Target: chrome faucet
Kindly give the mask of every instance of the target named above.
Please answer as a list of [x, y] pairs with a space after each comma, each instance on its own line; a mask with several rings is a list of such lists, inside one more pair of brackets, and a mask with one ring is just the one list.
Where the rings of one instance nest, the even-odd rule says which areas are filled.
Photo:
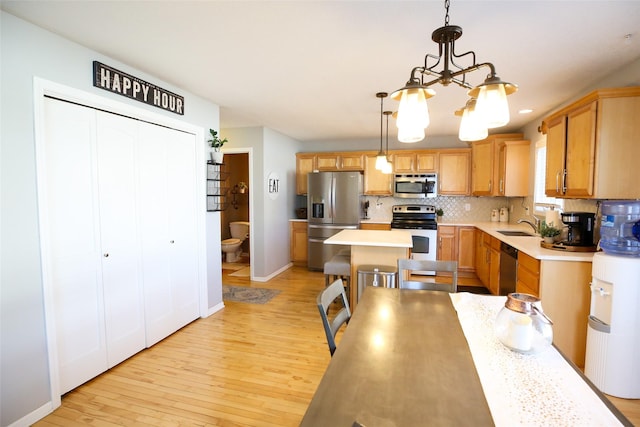
[[522, 223], [526, 223], [531, 226], [536, 234], [539, 233], [539, 225], [540, 221], [538, 218], [534, 217], [534, 219], [535, 223], [525, 219], [521, 219], [517, 221], [518, 224]]

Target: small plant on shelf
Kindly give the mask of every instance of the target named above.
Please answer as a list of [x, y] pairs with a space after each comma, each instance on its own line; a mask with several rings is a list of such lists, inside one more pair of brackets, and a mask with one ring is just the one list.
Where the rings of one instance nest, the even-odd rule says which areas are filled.
[[436, 211], [436, 215], [439, 217], [442, 217], [444, 214], [443, 210], [440, 208], [439, 207]]
[[216, 151], [219, 151], [222, 146], [228, 141], [226, 138], [222, 140], [218, 137], [218, 132], [213, 129], [210, 129], [210, 132], [211, 138], [207, 141], [212, 148]]

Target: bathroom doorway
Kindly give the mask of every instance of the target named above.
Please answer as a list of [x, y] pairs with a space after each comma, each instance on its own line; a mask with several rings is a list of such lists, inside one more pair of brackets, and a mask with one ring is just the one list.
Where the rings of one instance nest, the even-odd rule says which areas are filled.
[[227, 262], [226, 255], [222, 261], [223, 272], [233, 276], [250, 278], [252, 274], [251, 264], [252, 254], [251, 205], [250, 201], [251, 189], [250, 150], [225, 151], [224, 158], [224, 170], [229, 174], [226, 181], [228, 188], [227, 198], [228, 202], [226, 208], [221, 214], [221, 240], [232, 238], [230, 224], [237, 221], [249, 222], [249, 237], [242, 242], [240, 255], [234, 258], [233, 262]]

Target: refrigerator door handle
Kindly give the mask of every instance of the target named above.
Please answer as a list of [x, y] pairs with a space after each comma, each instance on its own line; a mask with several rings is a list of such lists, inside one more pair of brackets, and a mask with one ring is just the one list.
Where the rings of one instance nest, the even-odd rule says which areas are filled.
[[331, 182], [330, 194], [331, 202], [331, 219], [335, 218], [336, 212], [335, 213], [336, 203], [336, 193], [335, 195], [336, 189], [336, 177], [332, 175]]

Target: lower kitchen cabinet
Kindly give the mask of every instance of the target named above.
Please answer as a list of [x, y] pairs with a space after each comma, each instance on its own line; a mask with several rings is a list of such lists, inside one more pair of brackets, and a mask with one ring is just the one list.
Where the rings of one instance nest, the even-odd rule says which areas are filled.
[[518, 252], [518, 258], [517, 275], [516, 292], [530, 294], [539, 297], [540, 294], [539, 289], [540, 261], [522, 252]]
[[390, 230], [391, 228], [390, 223], [361, 223], [360, 225], [360, 229], [365, 230]]
[[471, 272], [475, 271], [475, 227], [438, 225], [438, 242], [437, 257], [440, 260], [453, 261], [458, 261], [458, 272]]
[[295, 264], [307, 264], [308, 248], [308, 232], [307, 228], [308, 224], [307, 221], [290, 221], [290, 255], [291, 261]]
[[475, 249], [475, 272], [481, 283], [494, 295], [498, 295], [500, 287], [500, 240], [476, 228], [475, 235], [476, 240], [474, 245]]

